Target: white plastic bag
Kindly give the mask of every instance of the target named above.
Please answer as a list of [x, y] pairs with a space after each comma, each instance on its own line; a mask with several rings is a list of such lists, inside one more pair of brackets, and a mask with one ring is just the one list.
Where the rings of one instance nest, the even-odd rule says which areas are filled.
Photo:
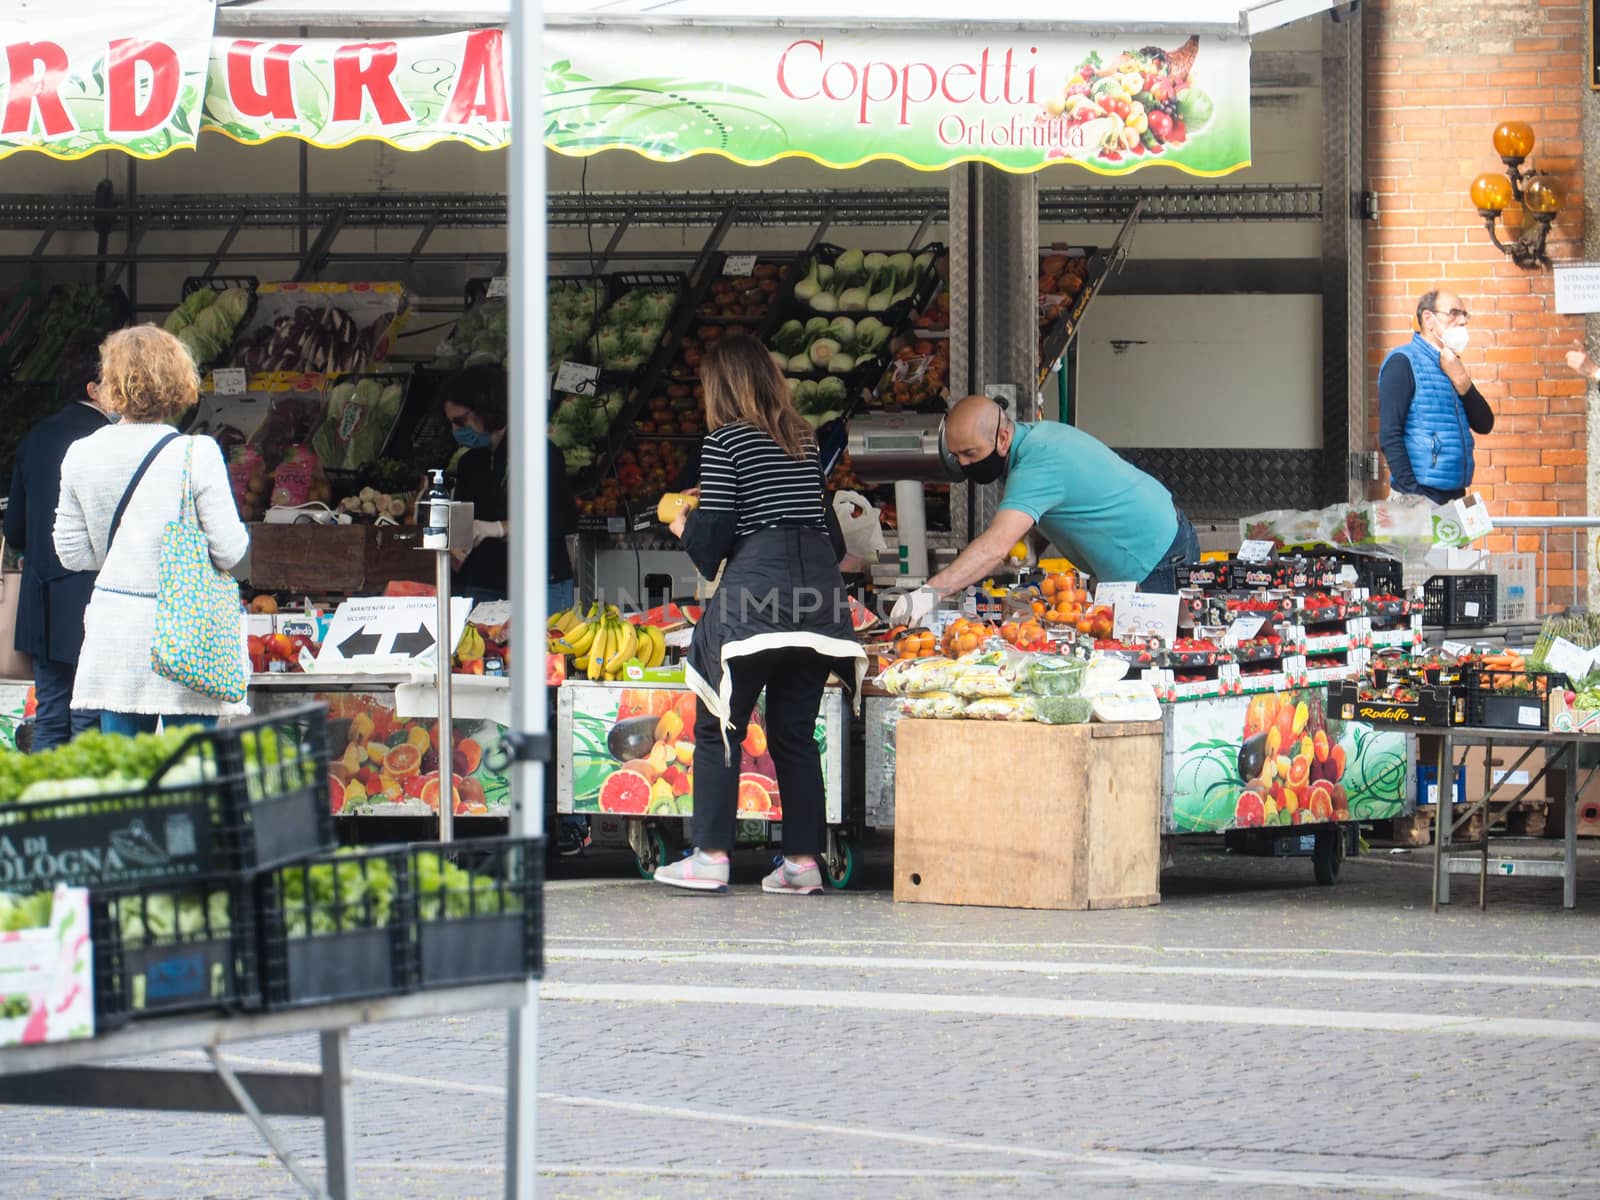
[[852, 491], [839, 491], [833, 498], [834, 509], [849, 555], [870, 560], [887, 546], [881, 525], [881, 514], [859, 493]]

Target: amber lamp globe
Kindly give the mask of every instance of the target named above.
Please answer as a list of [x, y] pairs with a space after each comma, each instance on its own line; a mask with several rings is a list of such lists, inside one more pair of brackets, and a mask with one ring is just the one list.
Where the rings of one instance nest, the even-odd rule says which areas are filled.
[[1535, 144], [1535, 135], [1531, 125], [1522, 121], [1504, 121], [1496, 128], [1493, 135], [1493, 143], [1496, 153], [1506, 162], [1519, 163], [1529, 156]]
[[1544, 176], [1536, 176], [1523, 187], [1523, 206], [1529, 213], [1553, 215], [1558, 212], [1561, 207], [1564, 198], [1560, 187]]
[[1511, 183], [1505, 176], [1491, 173], [1485, 173], [1478, 176], [1471, 186], [1471, 196], [1473, 204], [1480, 212], [1497, 214], [1504, 211], [1512, 202], [1513, 194]]

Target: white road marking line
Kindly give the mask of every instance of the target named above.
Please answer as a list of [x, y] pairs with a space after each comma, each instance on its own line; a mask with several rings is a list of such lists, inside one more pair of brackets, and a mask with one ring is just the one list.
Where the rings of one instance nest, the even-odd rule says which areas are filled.
[[[767, 1129], [845, 1139], [863, 1139], [955, 1152], [1038, 1160], [1079, 1169], [1069, 1173], [1102, 1178], [1147, 1178], [1159, 1172], [1165, 1181], [1265, 1182], [1328, 1190], [1362, 1190], [1441, 1197], [1447, 1200], [1494, 1200], [1493, 1181], [1395, 1175], [1362, 1175], [1267, 1169], [1214, 1167], [1158, 1161], [1152, 1157], [1118, 1153], [1073, 1152], [986, 1139], [789, 1118], [752, 1113], [547, 1092], [538, 1093], [540, 1102], [706, 1124], [732, 1125], [744, 1129]], [[354, 1069], [351, 1078], [415, 1088], [503, 1097], [503, 1086]], [[229, 1055], [232, 1065], [310, 1074], [316, 1068], [309, 1063]], [[1553, 1181], [1566, 1185], [1600, 1188], [1600, 1177]]]
[[1037, 941], [1019, 942], [824, 938], [762, 938], [731, 935], [696, 937], [674, 936], [631, 936], [563, 934], [548, 943], [553, 946], [566, 942], [587, 942], [611, 944], [658, 946], [668, 944], [723, 946], [747, 945], [941, 949], [985, 950], [1091, 950], [1201, 956], [1205, 955], [1349, 957], [1389, 959], [1460, 960], [1496, 960], [1546, 962], [1584, 962], [1600, 964], [1600, 954], [1548, 954], [1505, 952], [1465, 952], [1408, 950], [1388, 951], [1361, 948], [1279, 947], [1222, 947], [1176, 946], [1136, 943], [1062, 941]]
[[[665, 1177], [737, 1181], [741, 1179], [792, 1180], [823, 1178], [845, 1181], [853, 1179], [1012, 1180], [1049, 1178], [1044, 1171], [1015, 1169], [975, 1169], [867, 1168], [855, 1169], [797, 1168], [736, 1168], [668, 1166], [626, 1166], [574, 1163], [538, 1163], [537, 1170], [541, 1176], [572, 1177]], [[93, 1169], [110, 1166], [129, 1168], [206, 1169], [219, 1168], [257, 1172], [272, 1159], [262, 1156], [193, 1157], [138, 1155], [57, 1155], [37, 1153], [0, 1153], [0, 1163], [18, 1166], [69, 1166]], [[353, 1164], [356, 1171], [457, 1175], [500, 1176], [503, 1172], [501, 1165], [479, 1166], [466, 1163], [417, 1161], [397, 1162], [358, 1160]], [[313, 1171], [321, 1171], [326, 1163], [318, 1156], [297, 1156], [297, 1160]]]
[[1600, 1041], [1600, 1022], [1476, 1016], [1447, 1017], [1427, 1013], [1351, 1011], [1173, 1003], [1131, 1002], [927, 993], [843, 992], [782, 988], [603, 984], [569, 984], [547, 981], [540, 986], [541, 999], [558, 1002], [757, 1005], [766, 1008], [825, 1008], [865, 1011], [1077, 1020], [1145, 1021], [1182, 1024], [1263, 1026], [1434, 1035]]
[[1463, 974], [1386, 971], [1336, 971], [1319, 969], [1169, 966], [1132, 963], [968, 958], [924, 958], [901, 956], [863, 957], [839, 955], [772, 954], [681, 950], [652, 953], [640, 949], [557, 948], [546, 950], [548, 962], [648, 962], [652, 963], [933, 972], [1016, 973], [1056, 976], [1123, 975], [1345, 982], [1389, 982], [1581, 989], [1600, 989], [1600, 977]]

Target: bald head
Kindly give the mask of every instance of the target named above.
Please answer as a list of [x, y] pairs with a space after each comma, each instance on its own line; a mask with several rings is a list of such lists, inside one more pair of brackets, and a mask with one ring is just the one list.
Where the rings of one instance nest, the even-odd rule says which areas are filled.
[[997, 449], [1003, 454], [1009, 450], [1011, 423], [996, 403], [987, 396], [970, 395], [957, 402], [949, 411], [946, 420], [946, 445], [957, 461], [965, 465], [979, 461]]

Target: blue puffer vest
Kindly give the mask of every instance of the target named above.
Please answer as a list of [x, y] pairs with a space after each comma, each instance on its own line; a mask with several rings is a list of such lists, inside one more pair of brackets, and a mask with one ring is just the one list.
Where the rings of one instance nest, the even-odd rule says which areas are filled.
[[1454, 491], [1469, 485], [1474, 473], [1474, 439], [1457, 392], [1439, 364], [1439, 351], [1417, 333], [1410, 342], [1393, 350], [1384, 360], [1384, 366], [1397, 355], [1404, 356], [1411, 366], [1415, 387], [1405, 430], [1406, 451], [1417, 484], [1438, 491]]

